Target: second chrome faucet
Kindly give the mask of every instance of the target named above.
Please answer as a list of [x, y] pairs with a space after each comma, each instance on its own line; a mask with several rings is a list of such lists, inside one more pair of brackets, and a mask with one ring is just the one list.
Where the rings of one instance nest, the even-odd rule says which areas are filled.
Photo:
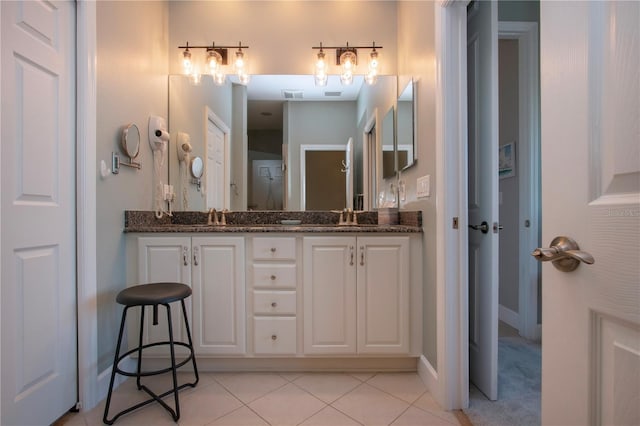
[[208, 214], [207, 226], [208, 225], [226, 225], [226, 221], [225, 212], [224, 210], [221, 211], [221, 215], [220, 220], [218, 220], [218, 216], [215, 208], [210, 208]]

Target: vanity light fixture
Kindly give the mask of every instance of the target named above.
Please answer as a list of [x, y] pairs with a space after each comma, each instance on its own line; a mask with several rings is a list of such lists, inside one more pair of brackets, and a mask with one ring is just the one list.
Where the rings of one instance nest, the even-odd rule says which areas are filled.
[[365, 81], [369, 84], [375, 84], [379, 73], [379, 67], [380, 63], [377, 49], [382, 49], [382, 46], [376, 46], [374, 41], [371, 46], [349, 46], [349, 42], [344, 46], [340, 46], [324, 47], [321, 42], [319, 46], [313, 46], [312, 49], [319, 49], [317, 56], [315, 67], [314, 78], [317, 86], [325, 86], [328, 78], [328, 68], [325, 56], [324, 49], [336, 49], [336, 65], [340, 66], [340, 79], [343, 85], [348, 85], [352, 83], [358, 63], [357, 49], [366, 49], [371, 48], [372, 50], [369, 55], [368, 64], [368, 69], [365, 75]]
[[246, 49], [250, 46], [246, 46], [239, 42], [237, 46], [216, 46], [214, 42], [208, 46], [190, 46], [187, 41], [186, 46], [178, 46], [179, 49], [185, 49], [182, 53], [184, 74], [190, 77], [195, 84], [199, 84], [201, 73], [198, 65], [190, 50], [197, 49], [205, 49], [206, 53], [204, 57], [205, 62], [204, 67], [207, 73], [211, 74], [214, 82], [218, 85], [223, 85], [226, 79], [225, 68], [228, 64], [228, 49], [237, 49], [234, 56], [233, 71], [237, 74], [240, 84], [247, 84], [249, 81], [249, 76], [247, 68], [247, 62], [245, 54], [242, 49]]

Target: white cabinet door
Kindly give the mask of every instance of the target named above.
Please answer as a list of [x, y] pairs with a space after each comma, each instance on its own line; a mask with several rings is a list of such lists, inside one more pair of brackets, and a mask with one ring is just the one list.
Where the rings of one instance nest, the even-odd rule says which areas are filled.
[[304, 296], [304, 354], [354, 354], [356, 350], [356, 272], [355, 262], [356, 239], [352, 237], [306, 237], [303, 244], [304, 258], [304, 278], [303, 282]]
[[409, 353], [409, 237], [388, 237], [357, 237], [357, 345], [358, 353]]
[[[163, 282], [177, 282], [191, 286], [190, 237], [139, 237], [138, 242], [138, 284], [143, 284]], [[166, 318], [166, 308], [158, 308], [159, 325], [153, 325], [153, 311], [151, 307], [147, 307], [145, 314], [145, 327], [143, 339], [143, 344], [168, 340], [168, 330]], [[179, 303], [171, 303], [172, 324], [175, 341], [188, 341], [185, 331], [183, 314]], [[137, 345], [139, 321], [139, 310], [134, 309], [128, 311], [129, 337], [130, 346]], [[169, 348], [160, 346], [148, 349], [145, 353], [157, 355], [169, 355]], [[185, 302], [187, 309], [187, 315], [190, 319], [191, 304], [192, 298], [187, 298]], [[183, 353], [182, 348], [177, 348], [179, 353]]]
[[245, 254], [244, 237], [219, 237], [193, 237], [192, 242], [194, 304], [193, 311], [193, 335], [196, 354], [238, 355], [246, 353], [245, 300]]

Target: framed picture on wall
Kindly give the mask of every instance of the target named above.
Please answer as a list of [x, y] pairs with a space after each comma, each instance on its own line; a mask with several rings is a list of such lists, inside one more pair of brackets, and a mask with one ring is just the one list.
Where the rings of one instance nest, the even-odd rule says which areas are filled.
[[515, 176], [515, 147], [514, 143], [509, 143], [499, 147], [499, 179], [507, 178]]

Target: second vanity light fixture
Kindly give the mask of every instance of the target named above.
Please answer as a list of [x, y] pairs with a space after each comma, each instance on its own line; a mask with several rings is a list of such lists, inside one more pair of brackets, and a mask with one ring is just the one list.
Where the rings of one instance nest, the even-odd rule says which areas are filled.
[[349, 46], [348, 41], [345, 46], [336, 46], [324, 47], [321, 42], [319, 46], [314, 46], [311, 48], [319, 50], [316, 56], [314, 75], [315, 84], [318, 86], [326, 86], [329, 72], [329, 64], [324, 50], [336, 50], [336, 65], [340, 66], [340, 79], [343, 85], [347, 85], [351, 84], [358, 64], [358, 58], [357, 49], [371, 49], [368, 58], [368, 67], [365, 76], [365, 80], [368, 84], [372, 85], [376, 83], [380, 68], [379, 54], [377, 49], [382, 49], [382, 46], [376, 46], [374, 41], [371, 46]]
[[228, 49], [237, 49], [234, 54], [233, 59], [233, 71], [238, 77], [239, 82], [245, 85], [249, 82], [250, 78], [248, 71], [247, 62], [243, 49], [248, 49], [249, 47], [239, 42], [237, 46], [216, 46], [214, 42], [209, 46], [190, 46], [188, 41], [185, 46], [178, 46], [179, 49], [183, 49], [182, 56], [183, 70], [184, 74], [190, 77], [195, 84], [199, 83], [202, 73], [198, 59], [192, 55], [191, 49], [204, 49], [206, 54], [202, 57], [204, 60], [204, 72], [211, 74], [215, 83], [219, 85], [224, 84], [226, 77], [224, 66], [228, 65]]

